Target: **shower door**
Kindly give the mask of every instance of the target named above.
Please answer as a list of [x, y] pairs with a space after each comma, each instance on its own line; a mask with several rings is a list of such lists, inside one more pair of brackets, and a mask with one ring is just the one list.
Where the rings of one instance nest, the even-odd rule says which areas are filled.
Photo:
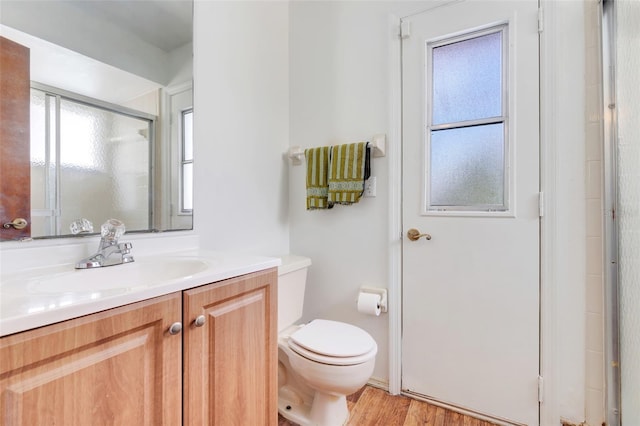
[[[607, 371], [609, 378], [608, 425], [634, 426], [640, 424], [640, 118], [640, 86], [638, 82], [638, 48], [640, 44], [640, 3], [636, 1], [618, 0], [605, 2], [605, 29], [613, 30], [604, 35], [613, 35], [607, 40], [613, 51], [612, 63], [607, 63], [606, 71], [613, 70], [613, 76], [606, 83], [614, 82], [609, 93], [605, 84], [605, 124], [609, 143], [613, 148], [608, 166], [614, 165], [615, 203], [613, 225], [617, 232], [617, 256], [613, 259], [617, 265], [617, 293], [610, 294], [608, 305], [618, 304], [619, 312], [612, 311], [615, 306], [607, 306], [612, 324], [619, 324], [619, 330], [612, 328], [608, 330], [616, 351], [619, 347], [619, 353], [614, 353], [608, 364], [620, 369], [612, 368]], [[607, 14], [607, 8], [613, 4], [613, 16]], [[615, 282], [610, 282], [607, 288], [615, 287]], [[619, 390], [619, 397], [611, 394]]]
[[402, 391], [515, 424], [538, 425], [539, 323], [539, 185], [538, 54], [537, 1], [479, 1], [455, 2], [403, 19], [402, 71], [403, 123], [403, 265]]

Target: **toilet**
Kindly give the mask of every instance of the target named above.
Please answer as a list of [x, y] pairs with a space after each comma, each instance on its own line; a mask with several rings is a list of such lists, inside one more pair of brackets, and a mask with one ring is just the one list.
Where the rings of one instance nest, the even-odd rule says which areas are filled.
[[342, 322], [319, 319], [300, 325], [294, 324], [301, 318], [307, 274], [307, 269], [312, 264], [309, 258], [291, 255], [283, 257], [278, 273], [278, 410], [281, 415], [290, 421], [301, 425], [338, 426], [345, 424], [349, 417], [346, 396], [357, 391], [368, 382], [374, 368], [377, 345], [374, 339], [365, 331], [355, 326]]

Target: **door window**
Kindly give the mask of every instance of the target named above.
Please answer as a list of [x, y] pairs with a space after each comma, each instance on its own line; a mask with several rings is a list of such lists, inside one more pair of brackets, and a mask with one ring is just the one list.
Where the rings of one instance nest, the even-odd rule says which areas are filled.
[[424, 184], [426, 213], [455, 212], [503, 212], [509, 209], [508, 183], [509, 179], [507, 115], [507, 25], [502, 25], [491, 29], [426, 43], [427, 72], [426, 119], [427, 124], [426, 141], [427, 171]]

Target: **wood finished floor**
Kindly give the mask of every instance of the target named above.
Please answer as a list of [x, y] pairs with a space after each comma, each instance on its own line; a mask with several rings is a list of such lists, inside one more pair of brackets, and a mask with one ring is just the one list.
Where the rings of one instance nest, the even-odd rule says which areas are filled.
[[[364, 386], [360, 391], [347, 397], [348, 405], [350, 412], [350, 417], [347, 426], [413, 426], [417, 425], [432, 426], [493, 426], [493, 423], [477, 419], [420, 401], [403, 396], [392, 396], [383, 390], [368, 386]], [[279, 426], [294, 426], [295, 424], [290, 422], [279, 415]]]

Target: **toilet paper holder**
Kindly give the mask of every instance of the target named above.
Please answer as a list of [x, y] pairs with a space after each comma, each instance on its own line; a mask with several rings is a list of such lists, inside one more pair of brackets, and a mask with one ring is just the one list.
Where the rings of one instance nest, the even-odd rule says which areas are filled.
[[379, 301], [381, 312], [387, 312], [387, 289], [380, 288], [368, 287], [364, 286], [360, 288], [360, 293], [376, 294], [380, 296], [380, 303]]

